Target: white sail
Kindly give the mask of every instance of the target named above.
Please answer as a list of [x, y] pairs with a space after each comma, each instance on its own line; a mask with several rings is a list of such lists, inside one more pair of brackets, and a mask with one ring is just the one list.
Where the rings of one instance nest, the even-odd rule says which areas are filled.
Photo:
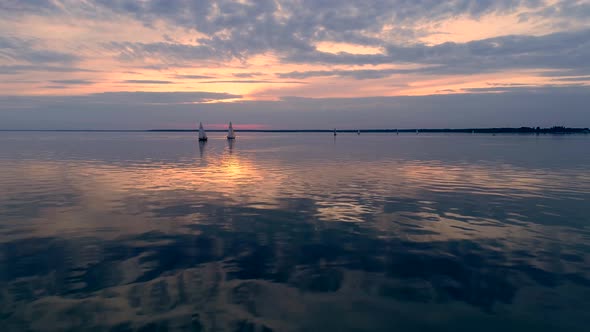
[[202, 122], [200, 122], [199, 127], [199, 140], [201, 141], [203, 141], [207, 140], [207, 136], [202, 124]]
[[235, 139], [235, 134], [233, 129], [232, 122], [230, 122], [229, 125], [227, 138], [230, 139]]

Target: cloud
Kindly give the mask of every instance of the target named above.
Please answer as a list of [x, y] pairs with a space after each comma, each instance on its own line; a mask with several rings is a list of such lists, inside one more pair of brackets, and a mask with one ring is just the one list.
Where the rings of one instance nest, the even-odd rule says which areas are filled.
[[[138, 92], [109, 92], [67, 96], [63, 95], [29, 96], [4, 96], [0, 95], [0, 101], [6, 105], [10, 104], [13, 105], [21, 103], [24, 105], [49, 105], [65, 103], [79, 103], [88, 105], [95, 104], [104, 104], [121, 105], [126, 107], [133, 106], [138, 106], [151, 104], [156, 105], [167, 105], [190, 104], [220, 100], [241, 98], [241, 96], [227, 93], [203, 92]], [[52, 88], [67, 88], [69, 85], [56, 85]]]
[[[159, 0], [134, 1], [102, 0], [80, 2], [67, 0], [55, 1], [30, 0], [26, 1], [5, 1], [0, 4], [5, 16], [27, 14], [100, 20], [109, 16], [124, 21], [133, 20], [149, 27], [183, 28], [192, 38], [165, 38], [161, 41], [103, 41], [100, 46], [113, 53], [119, 61], [144, 63], [140, 67], [162, 70], [178, 67], [191, 67], [197, 62], [202, 66], [218, 64], [237, 59], [245, 62], [252, 57], [270, 52], [278, 57], [283, 63], [332, 65], [379, 65], [416, 64], [421, 66], [413, 70], [333, 69], [279, 73], [279, 77], [302, 78], [325, 76], [349, 77], [355, 79], [376, 79], [398, 74], [454, 75], [497, 72], [514, 69], [568, 70], [587, 66], [585, 60], [590, 54], [590, 30], [581, 28], [539, 36], [521, 35], [509, 35], [462, 43], [445, 43], [434, 45], [417, 42], [416, 38], [441, 33], [435, 29], [424, 31], [424, 24], [436, 26], [445, 20], [460, 18], [478, 19], [486, 15], [506, 15], [519, 14], [522, 21], [550, 17], [556, 24], [561, 19], [581, 20], [590, 6], [584, 2], [560, 1], [550, 3], [542, 0], [501, 0], [497, 1], [465, 0], [437, 1], [427, 0], [321, 1], [301, 0], [296, 2], [277, 0], [243, 1], [238, 2], [225, 0], [164, 2]], [[69, 65], [81, 59], [79, 55], [43, 48], [40, 40], [4, 36], [0, 38], [0, 55], [6, 59], [25, 61], [31, 65]], [[320, 42], [337, 42], [376, 47], [384, 51], [380, 54], [356, 54], [343, 51], [333, 53], [320, 51], [315, 45]], [[211, 79], [209, 75], [179, 75], [175, 78], [194, 79]], [[233, 73], [236, 78], [255, 78], [258, 73]], [[19, 69], [0, 68], [0, 72], [25, 72], [25, 67]], [[171, 36], [171, 31], [165, 31], [164, 36]], [[191, 40], [183, 44], [177, 40]]]
[[542, 93], [549, 92], [553, 89], [559, 88], [560, 89], [585, 88], [584, 84], [565, 84], [555, 85], [551, 84], [531, 86], [532, 85], [523, 85], [518, 84], [516, 85], [499, 85], [487, 87], [477, 88], [463, 88], [462, 90], [466, 92], [483, 93], [505, 93], [512, 92], [510, 93], [521, 92], [530, 93], [531, 95], [536, 94]]
[[[407, 1], [403, 0], [376, 0], [372, 1], [352, 0], [345, 1], [327, 0], [322, 1], [306, 0], [295, 1], [279, 0], [266, 0], [237, 2], [224, 0], [163, 2], [158, 0], [149, 0], [140, 2], [103, 0], [93, 2], [94, 7], [100, 10], [107, 10], [122, 15], [127, 15], [151, 26], [160, 19], [173, 25], [193, 29], [214, 37], [230, 35], [230, 39], [238, 48], [249, 44], [257, 48], [266, 45], [280, 45], [280, 39], [276, 36], [285, 37], [290, 42], [299, 35], [302, 40], [323, 39], [368, 44], [379, 43], [379, 38], [371, 37], [368, 33], [381, 31], [383, 25], [394, 23], [400, 26], [410, 26], [419, 25], [426, 21], [432, 21], [464, 16], [476, 19], [489, 13], [504, 14], [514, 13], [520, 10], [526, 10], [530, 16], [543, 15], [538, 9], [552, 7], [541, 0], [501, 0], [497, 1], [465, 0], [438, 1], [430, 0]], [[241, 37], [244, 43], [240, 43], [236, 37]]]
[[212, 81], [205, 81], [202, 83], [215, 84], [231, 83], [250, 84], [266, 83], [281, 84], [307, 84], [307, 82], [299, 81], [287, 81], [265, 80], [214, 80]]
[[[159, 59], [164, 62], [205, 60], [209, 59], [228, 60], [235, 58], [240, 59], [272, 49], [278, 50], [281, 61], [288, 63], [308, 63], [328, 65], [373, 65], [396, 64], [415, 64], [423, 66], [411, 70], [405, 69], [373, 70], [369, 69], [357, 70], [343, 70], [279, 73], [277, 77], [288, 78], [303, 78], [319, 76], [340, 76], [361, 79], [381, 78], [397, 74], [458, 75], [496, 72], [515, 69], [564, 70], [575, 69], [588, 66], [586, 58], [590, 58], [590, 29], [576, 31], [560, 32], [540, 36], [512, 35], [491, 38], [463, 43], [445, 43], [436, 45], [416, 44], [412, 45], [384, 44], [385, 54], [353, 54], [345, 52], [333, 53], [319, 51], [306, 43], [300, 44], [296, 42], [289, 47], [255, 42], [244, 46], [241, 41], [235, 41], [231, 35], [226, 41], [214, 37], [210, 40], [201, 40], [201, 45], [189, 45], [169, 43], [111, 43], [109, 47], [119, 53], [119, 57], [125, 59]], [[235, 76], [247, 78], [250, 74], [235, 74]]]
[[[436, 1], [430, 0], [407, 1], [403, 0], [383, 0], [367, 1], [355, 0], [341, 1], [329, 0], [319, 1], [301, 0], [296, 2], [276, 0], [244, 1], [237, 2], [224, 0], [163, 2], [159, 0], [148, 0], [139, 2], [107, 0], [80, 2], [79, 1], [6, 1], [0, 6], [8, 13], [43, 12], [47, 15], [75, 15], [97, 19], [115, 14], [136, 20], [147, 26], [154, 26], [159, 22], [165, 22], [171, 26], [189, 29], [206, 36], [195, 38], [196, 44], [181, 44], [167, 38], [165, 42], [112, 42], [104, 44], [107, 49], [117, 52], [120, 59], [128, 61], [158, 58], [164, 62], [200, 60], [221, 61], [231, 59], [244, 59], [270, 51], [275, 52], [285, 61], [292, 62], [338, 64], [379, 64], [397, 62], [433, 63], [439, 53], [449, 62], [455, 52], [476, 56], [490, 56], [497, 51], [503, 56], [512, 47], [520, 45], [519, 40], [513, 45], [506, 45], [507, 40], [489, 40], [492, 44], [446, 45], [428, 46], [419, 44], [412, 45], [417, 35], [434, 33], [438, 31], [422, 32], [421, 25], [459, 17], [477, 19], [487, 14], [504, 15], [520, 13], [523, 20], [544, 17], [575, 19], [584, 19], [583, 13], [590, 12], [588, 4], [564, 0], [550, 3], [540, 0], [501, 0], [497, 1], [467, 0]], [[314, 44], [322, 41], [351, 43], [361, 45], [387, 47], [388, 53], [381, 55], [335, 54], [318, 51]], [[59, 54], [37, 54], [39, 58], [59, 58]], [[493, 49], [494, 43], [505, 43], [497, 50]], [[392, 26], [388, 33], [382, 33], [387, 26]], [[529, 46], [532, 40], [526, 40]], [[571, 42], [565, 41], [571, 47]]]
[[52, 83], [60, 84], [65, 85], [90, 85], [95, 84], [95, 82], [87, 80], [79, 79], [69, 79], [65, 80], [51, 80]]
[[46, 85], [44, 86], [43, 87], [43, 88], [48, 89], [67, 89], [71, 87], [67, 85]]
[[491, 86], [495, 86], [495, 87], [499, 86], [504, 87], [512, 87], [527, 86], [531, 86], [531, 84], [521, 83], [510, 83], [492, 82], [487, 82], [486, 85]]
[[465, 43], [447, 43], [431, 46], [421, 44], [410, 46], [388, 45], [386, 55], [361, 55], [345, 53], [335, 54], [315, 51], [310, 53], [300, 54], [294, 54], [284, 60], [294, 62], [312, 62], [328, 64], [346, 64], [353, 65], [411, 63], [424, 65], [415, 69], [355, 70], [313, 71], [300, 72], [280, 73], [278, 77], [301, 78], [320, 76], [349, 76], [357, 79], [380, 78], [396, 74], [408, 74], [413, 73], [435, 75], [458, 75], [502, 71], [510, 69], [536, 69], [575, 70], [580, 67], [588, 66], [586, 58], [590, 58], [590, 29], [581, 31], [563, 32], [539, 36], [503, 36]]
[[[219, 84], [205, 89], [226, 89], [221, 84], [242, 84], [237, 91], [250, 97], [304, 95], [309, 91], [322, 89], [323, 96], [339, 96], [354, 90], [359, 95], [406, 93], [424, 94], [441, 90], [448, 92], [468, 91], [477, 94], [500, 90], [511, 94], [524, 91], [511, 89], [510, 76], [520, 82], [549, 82], [587, 82], [572, 78], [590, 76], [590, 28], [584, 20], [589, 9], [586, 1], [504, 0], [454, 0], [446, 1], [424, 0], [348, 0], [296, 1], [278, 0], [240, 1], [218, 0], [205, 1], [51, 0], [0, 1], [0, 26], [19, 27], [0, 36], [0, 75], [18, 75], [35, 82], [25, 93], [37, 93], [38, 83], [45, 82], [54, 89], [101, 82], [91, 89], [120, 89], [122, 84], [161, 84], [172, 90], [175, 82], [184, 80], [197, 88], [202, 84]], [[122, 92], [99, 97], [90, 95], [75, 97], [88, 103], [103, 104], [112, 98], [114, 104], [129, 105], [182, 101], [188, 105], [213, 100], [235, 99], [236, 94], [181, 97], [136, 95]], [[492, 33], [465, 31], [463, 38], [447, 38], [445, 25], [470, 20], [478, 24], [491, 19], [507, 25], [506, 31]], [[272, 94], [263, 95], [269, 90], [254, 84], [308, 84], [304, 86], [278, 85]], [[482, 82], [499, 79], [499, 73], [508, 75], [505, 83], [481, 87]], [[322, 99], [323, 105], [306, 99], [318, 109], [329, 109], [335, 102], [331, 99]], [[523, 29], [511, 29], [517, 17], [528, 22]], [[399, 82], [415, 89], [392, 89], [391, 85]], [[438, 42], [437, 35], [443, 40], [471, 40], [466, 42]], [[330, 79], [312, 80], [317, 77], [331, 78], [337, 83], [330, 87]], [[396, 75], [403, 77], [388, 82], [383, 79]], [[458, 86], [468, 86], [473, 81], [473, 89], [461, 90]], [[91, 73], [96, 69], [96, 74], [73, 75], [78, 72]], [[51, 24], [50, 33], [40, 32]], [[5, 83], [11, 93], [18, 90]], [[121, 75], [132, 71], [140, 75]], [[4, 76], [7, 83], [15, 78]], [[539, 89], [548, 87], [535, 83]], [[59, 21], [68, 23], [52, 25]]]
[[235, 77], [240, 78], [250, 78], [264, 75], [263, 73], [259, 72], [249, 72], [247, 73], [237, 73], [231, 74]]
[[[540, 17], [552, 18], [557, 17], [565, 18], [571, 21], [582, 20], [586, 20], [590, 15], [590, 3], [587, 1], [573, 1], [564, 0], [560, 1], [557, 1], [553, 3], [548, 3], [544, 6], [537, 6], [537, 8], [533, 7], [519, 14], [520, 19], [524, 21], [529, 20], [533, 20]], [[559, 22], [563, 24], [564, 22]]]
[[120, 103], [129, 105], [133, 104], [137, 105], [148, 104], [187, 104], [219, 100], [241, 98], [240, 95], [225, 93], [203, 92], [105, 92], [81, 96], [72, 98], [83, 100], [90, 103], [109, 103], [116, 104]]
[[46, 0], [4, 0], [0, 2], [0, 16], [11, 16], [17, 14], [29, 14], [33, 13], [39, 15], [44, 15], [57, 13], [61, 11], [60, 7], [58, 6], [56, 1]]
[[417, 70], [401, 69], [360, 69], [358, 70], [328, 70], [306, 71], [296, 71], [284, 73], [278, 73], [276, 77], [283, 78], [288, 78], [303, 79], [315, 77], [328, 77], [332, 76], [347, 77], [351, 77], [358, 80], [383, 78], [388, 77], [394, 74], [414, 73]]
[[178, 75], [174, 75], [175, 78], [182, 79], [209, 79], [214, 78], [214, 76], [204, 75], [192, 75], [188, 74], [184, 75], [180, 74]]
[[556, 69], [544, 71], [540, 72], [539, 75], [544, 77], [548, 77], [581, 76], [590, 76], [590, 64], [585, 66], [580, 66], [576, 68], [564, 69]]
[[[131, 4], [117, 1], [101, 1], [96, 6], [121, 14], [130, 15], [148, 25], [160, 20], [207, 34], [207, 38], [196, 38], [197, 44], [184, 44], [167, 41], [154, 43], [114, 42], [107, 47], [119, 53], [121, 59], [145, 59], [155, 57], [167, 62], [206, 59], [213, 60], [244, 59], [270, 51], [276, 52], [285, 62], [339, 64], [380, 64], [396, 62], [425, 63], [436, 63], [435, 59], [441, 54], [449, 62], [454, 54], [470, 56], [490, 56], [497, 52], [501, 55], [519, 50], [520, 40], [499, 39], [486, 41], [490, 44], [446, 44], [431, 46], [413, 43], [422, 23], [464, 16], [476, 19], [487, 14], [509, 14], [524, 10], [531, 15], [544, 15], [535, 9], [549, 7], [544, 1], [530, 0], [476, 1], [463, 0], [445, 1], [415, 1], [411, 2], [399, 0], [363, 1], [309, 1], [303, 0], [298, 2], [265, 0], [253, 2], [208, 1], [202, 2], [175, 2], [163, 4], [158, 1], [146, 1]], [[337, 54], [318, 51], [314, 45], [321, 41], [354, 43], [360, 45], [386, 47], [388, 54], [353, 54], [342, 52]], [[409, 26], [409, 39], [389, 38], [381, 32], [387, 24], [395, 26], [390, 33], [395, 34]], [[534, 40], [526, 39], [525, 44], [534, 47]], [[501, 47], [493, 49], [498, 42]], [[571, 42], [565, 41], [572, 48]]]
[[567, 77], [555, 78], [551, 80], [553, 81], [572, 82], [586, 82], [590, 81], [590, 76], [588, 75], [584, 75], [586, 76], [581, 76]]
[[121, 81], [121, 83], [144, 84], [175, 84], [176, 82], [164, 80], [123, 80], [125, 81]]
[[13, 37], [4, 37], [0, 36], [0, 58], [16, 62], [24, 62], [32, 64], [70, 64], [79, 60], [78, 56], [72, 54], [39, 48], [39, 41], [31, 39], [24, 39]]
[[0, 65], [0, 75], [11, 75], [24, 73], [31, 72], [39, 72], [62, 73], [87, 72], [99, 72], [95, 70], [74, 67], [64, 66], [38, 65]]
[[[218, 1], [169, 2], [164, 3], [157, 0], [150, 0], [131, 4], [119, 1], [98, 1], [96, 7], [131, 16], [147, 24], [151, 24], [160, 19], [174, 25], [193, 29], [222, 40], [230, 40], [237, 48], [244, 46], [279, 45], [280, 41], [275, 36], [284, 37], [282, 32], [287, 32], [287, 42], [296, 37], [306, 42], [324, 40], [349, 42], [367, 45], [383, 44], [381, 37], [372, 37], [370, 34], [382, 31], [384, 25], [391, 24], [415, 29], [421, 24], [453, 18], [460, 16], [476, 19], [488, 14], [505, 15], [522, 12], [527, 13], [529, 17], [571, 17], [578, 13], [588, 12], [587, 5], [579, 4], [573, 5], [572, 1], [566, 0], [549, 3], [539, 0], [500, 0], [496, 1], [468, 0], [453, 0], [447, 1], [419, 0], [415, 1], [393, 0], [362, 1], [358, 0], [337, 1], [333, 0], [325, 1], [302, 0], [297, 2], [265, 0], [248, 2]], [[557, 8], [550, 13], [542, 11]], [[237, 37], [241, 38], [246, 43], [240, 43]]]
[[[577, 127], [590, 127], [587, 107], [590, 103], [590, 86], [547, 86], [542, 88], [528, 87], [502, 87], [503, 93], [476, 92], [442, 95], [408, 97], [326, 98], [284, 98], [278, 101], [242, 101], [227, 103], [204, 103], [211, 100], [225, 100], [237, 98], [241, 96], [226, 94], [178, 92], [172, 93], [130, 92], [94, 94], [79, 96], [0, 96], [0, 121], [3, 129], [33, 129], [37, 128], [60, 129], [90, 128], [95, 129], [147, 129], [167, 127], [193, 128], [196, 120], [211, 123], [224, 123], [231, 120], [235, 123], [256, 123], [278, 129], [357, 128], [442, 128], [543, 126], [562, 125]], [[498, 91], [499, 87], [489, 87]]]
[[[209, 46], [196, 45], [190, 45], [166, 42], [148, 43], [120, 42], [112, 42], [104, 45], [108, 49], [119, 53], [118, 57], [122, 60], [127, 61], [141, 60], [149, 58], [158, 58], [167, 61], [180, 61], [215, 58], [223, 55]], [[226, 54], [223, 59], [230, 59]]]

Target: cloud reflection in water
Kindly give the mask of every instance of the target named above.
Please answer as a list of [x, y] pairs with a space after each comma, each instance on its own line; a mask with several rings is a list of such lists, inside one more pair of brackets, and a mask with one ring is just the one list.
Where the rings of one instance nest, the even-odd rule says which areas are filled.
[[[114, 142], [97, 134], [84, 142], [85, 147], [63, 147], [61, 133], [54, 140], [44, 145], [44, 158], [22, 157], [20, 153], [34, 154], [39, 147], [25, 140], [18, 153], [6, 150], [0, 154], [1, 213], [5, 216], [0, 223], [0, 313], [7, 330], [170, 330], [389, 330], [394, 326], [409, 329], [494, 329], [504, 326], [550, 330], [558, 327], [582, 331], [590, 284], [590, 272], [587, 267], [590, 235], [587, 224], [590, 177], [575, 161], [558, 168], [533, 161], [482, 159], [470, 149], [488, 139], [477, 136], [464, 143], [455, 136], [441, 137], [451, 149], [474, 155], [475, 161], [460, 156], [432, 159], [416, 154], [424, 139], [397, 137], [405, 144], [391, 143], [391, 137], [365, 135], [358, 138], [341, 135], [336, 143], [321, 136], [311, 137], [312, 146], [291, 140], [298, 135], [242, 135], [232, 146], [214, 134], [206, 144], [199, 145], [187, 135], [120, 136], [117, 154], [101, 148]], [[527, 138], [497, 137], [521, 153], [527, 153]], [[547, 146], [579, 144], [583, 148], [586, 142], [546, 141]], [[135, 149], [141, 139], [150, 147]]]

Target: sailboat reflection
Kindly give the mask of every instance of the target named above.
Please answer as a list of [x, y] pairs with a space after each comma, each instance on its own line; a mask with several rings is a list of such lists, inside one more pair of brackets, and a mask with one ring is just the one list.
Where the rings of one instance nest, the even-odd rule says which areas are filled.
[[198, 142], [199, 148], [200, 166], [206, 166], [207, 164], [205, 156], [207, 141], [205, 140], [201, 140]]
[[228, 151], [230, 155], [233, 153], [234, 143], [235, 145], [235, 139], [228, 139], [227, 142]]
[[199, 149], [200, 157], [203, 158], [207, 141], [199, 141]]

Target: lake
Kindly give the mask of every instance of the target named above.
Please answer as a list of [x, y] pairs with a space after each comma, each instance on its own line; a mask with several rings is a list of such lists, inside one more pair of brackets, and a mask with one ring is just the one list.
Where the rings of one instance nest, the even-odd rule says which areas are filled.
[[588, 331], [590, 299], [590, 135], [383, 134], [327, 133], [239, 133], [235, 142], [228, 142], [222, 133], [209, 133], [209, 142], [197, 143], [195, 133], [105, 132], [0, 132], [0, 322], [3, 331], [488, 331]]

